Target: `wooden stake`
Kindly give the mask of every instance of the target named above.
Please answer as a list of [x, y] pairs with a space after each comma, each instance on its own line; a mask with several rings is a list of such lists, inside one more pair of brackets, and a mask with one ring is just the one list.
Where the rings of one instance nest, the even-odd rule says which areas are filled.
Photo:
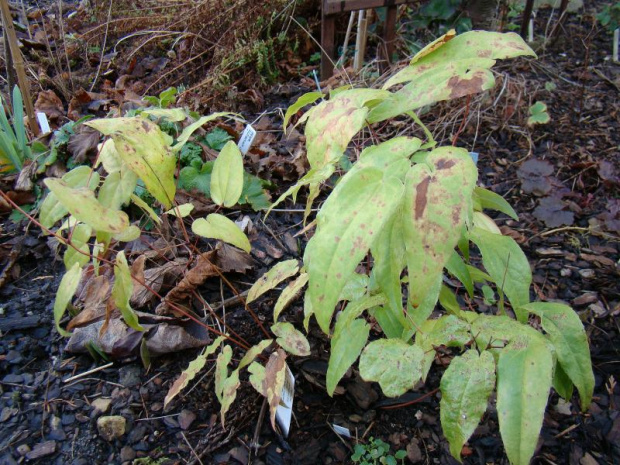
[[359, 71], [361, 69], [363, 61], [363, 56], [359, 53], [361, 52], [363, 36], [362, 27], [363, 22], [364, 18], [364, 10], [360, 10], [358, 14], [358, 19], [357, 32], [355, 54], [354, 63], [354, 67], [355, 71]]
[[620, 36], [620, 28], [616, 28], [614, 32], [613, 37], [613, 60], [614, 64], [619, 62], [618, 52], [618, 48]]
[[8, 3], [8, 0], [0, 0], [0, 7], [9, 44], [19, 85], [23, 99], [30, 129], [36, 138], [40, 133], [39, 127], [35, 116], [34, 109], [26, 75], [24, 60], [20, 49], [19, 48], [15, 31]]
[[344, 66], [344, 62], [345, 62], [348, 45], [350, 38], [355, 17], [355, 12], [351, 12], [349, 22], [347, 28], [343, 45], [342, 52], [337, 64], [338, 65]]

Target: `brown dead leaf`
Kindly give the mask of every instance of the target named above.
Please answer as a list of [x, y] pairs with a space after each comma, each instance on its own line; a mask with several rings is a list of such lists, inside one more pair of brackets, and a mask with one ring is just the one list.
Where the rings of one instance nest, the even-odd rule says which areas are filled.
[[67, 114], [67, 117], [74, 121], [76, 121], [82, 117], [91, 114], [96, 114], [99, 112], [108, 112], [110, 101], [105, 95], [85, 91], [84, 89], [79, 89], [74, 95], [69, 103]]
[[86, 160], [88, 155], [95, 152], [101, 136], [97, 130], [85, 125], [79, 125], [76, 129], [74, 134], [70, 136], [67, 148], [69, 152], [77, 163], [82, 163]]
[[522, 183], [522, 188], [525, 193], [533, 193], [537, 195], [544, 195], [550, 192], [553, 186], [551, 176], [554, 172], [554, 167], [547, 161], [533, 158], [524, 162], [518, 170], [517, 174]]
[[542, 198], [538, 206], [534, 209], [533, 214], [536, 218], [545, 223], [549, 227], [553, 228], [565, 225], [572, 225], [574, 221], [574, 216], [573, 212], [565, 210], [568, 206], [566, 202], [559, 198], [554, 196]]
[[35, 105], [35, 111], [44, 113], [51, 122], [58, 122], [58, 119], [64, 116], [65, 114], [64, 108], [61, 99], [51, 90], [39, 92]]
[[601, 160], [598, 164], [598, 171], [599, 177], [603, 180], [607, 187], [611, 187], [620, 185], [620, 177], [616, 168], [614, 164], [606, 160]]
[[187, 272], [183, 278], [166, 296], [156, 309], [156, 314], [162, 315], [170, 312], [169, 303], [173, 302], [178, 305], [189, 307], [185, 304], [191, 295], [192, 291], [205, 282], [209, 277], [218, 276], [218, 267], [214, 264], [216, 251], [211, 251], [200, 255], [196, 259], [193, 267]]
[[111, 292], [111, 283], [109, 277], [101, 275], [88, 280], [82, 293], [78, 295], [78, 300], [83, 301], [83, 308], [81, 312], [68, 323], [67, 329], [71, 331], [76, 328], [85, 326], [94, 322], [100, 320], [104, 317], [106, 310], [106, 303], [109, 299]]
[[[159, 293], [162, 287], [165, 282], [176, 282], [184, 272], [187, 260], [179, 258], [156, 267], [144, 271], [144, 267], [146, 259], [146, 255], [142, 255], [132, 264], [131, 271], [132, 276], [138, 280], [134, 282], [133, 292], [130, 301], [133, 308], [140, 308], [148, 304], [155, 296], [152, 291]], [[140, 282], [144, 282], [148, 287], [141, 285]]]
[[223, 242], [219, 241], [215, 249], [216, 253], [215, 260], [216, 265], [224, 272], [230, 272], [232, 271], [240, 273], [244, 273], [248, 270], [254, 267], [255, 263], [254, 259], [250, 255], [243, 251], [227, 244]]
[[286, 375], [286, 354], [282, 349], [278, 349], [276, 352], [272, 353], [265, 368], [265, 378], [263, 381], [263, 392], [265, 393], [269, 403], [270, 411], [270, 417], [272, 426], [275, 431], [275, 420], [276, 410], [280, 402], [282, 390], [283, 389]]

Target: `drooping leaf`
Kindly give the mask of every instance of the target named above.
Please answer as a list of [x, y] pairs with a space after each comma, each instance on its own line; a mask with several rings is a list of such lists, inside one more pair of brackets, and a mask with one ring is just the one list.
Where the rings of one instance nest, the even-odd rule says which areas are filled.
[[274, 307], [274, 322], [277, 322], [278, 318], [280, 314], [298, 295], [302, 288], [306, 285], [308, 281], [308, 277], [307, 273], [301, 273], [295, 280], [288, 284], [286, 288], [284, 288], [277, 301]]
[[224, 345], [222, 349], [217, 358], [216, 362], [214, 380], [215, 387], [214, 390], [217, 398], [222, 404], [222, 385], [224, 381], [228, 376], [228, 365], [232, 359], [233, 352], [231, 347], [228, 345]]
[[479, 356], [476, 350], [469, 350], [462, 355], [453, 359], [441, 380], [441, 390], [442, 396], [440, 406], [441, 423], [443, 432], [450, 444], [450, 452], [459, 461], [462, 448], [465, 442], [471, 437], [487, 407], [489, 397], [495, 386], [495, 361], [490, 352], [484, 351]]
[[366, 124], [366, 120], [369, 110], [369, 103], [387, 98], [390, 94], [386, 91], [371, 89], [353, 89], [344, 91], [327, 101], [323, 101], [308, 111], [299, 122], [307, 121], [305, 131], [308, 149], [307, 158], [312, 169], [318, 170], [327, 165], [337, 163], [353, 136]]
[[239, 199], [241, 195], [243, 187], [243, 161], [241, 153], [238, 147], [233, 141], [229, 141], [222, 150], [215, 161], [211, 178], [210, 192], [212, 200], [217, 204], [226, 207], [231, 207], [235, 205]]
[[318, 185], [328, 179], [335, 171], [335, 167], [333, 164], [329, 164], [319, 169], [310, 169], [302, 178], [298, 180], [296, 184], [287, 189], [268, 209], [267, 214], [274, 208], [290, 196], [296, 201], [296, 197], [301, 187], [308, 185], [311, 186]]
[[176, 158], [171, 150], [169, 137], [154, 123], [142, 117], [136, 117], [128, 118], [124, 117], [93, 120], [85, 123], [104, 134], [112, 137], [117, 152], [130, 169], [143, 181], [148, 191], [161, 203], [168, 209], [171, 205], [175, 195], [176, 187], [174, 176], [176, 165]]
[[462, 311], [459, 304], [455, 294], [446, 286], [442, 284], [439, 297], [439, 302], [442, 307], [448, 312], [453, 315], [459, 316]]
[[[99, 183], [100, 177], [98, 173], [93, 171], [89, 166], [82, 165], [75, 168], [64, 175], [62, 179], [69, 187], [74, 188], [88, 187], [91, 190], [95, 190]], [[55, 223], [66, 215], [69, 212], [51, 191], [46, 197], [42, 203], [40, 209], [39, 219], [42, 225], [47, 228], [51, 228]]]
[[274, 288], [281, 282], [297, 273], [299, 269], [299, 262], [296, 260], [287, 260], [277, 264], [255, 282], [248, 292], [246, 302], [250, 303], [266, 292]]
[[490, 233], [498, 235], [502, 235], [501, 231], [497, 225], [494, 220], [487, 215], [476, 210], [473, 214], [472, 222], [474, 228], [478, 228]]
[[287, 367], [286, 362], [286, 354], [282, 349], [278, 349], [276, 352], [272, 353], [265, 368], [255, 362], [251, 364], [248, 370], [251, 374], [250, 378], [250, 382], [255, 389], [267, 398], [269, 404], [271, 425], [275, 430], [275, 418], [276, 410], [280, 402], [281, 395], [285, 380]]
[[225, 428], [225, 416], [236, 398], [237, 392], [240, 385], [239, 374], [239, 370], [233, 370], [229, 377], [228, 370], [228, 365], [231, 361], [233, 352], [230, 346], [225, 345], [217, 358], [215, 373], [215, 393], [221, 405], [220, 411], [222, 427]]
[[120, 233], [129, 226], [129, 220], [127, 214], [123, 212], [104, 207], [95, 197], [94, 193], [86, 187], [74, 188], [70, 187], [66, 182], [60, 179], [48, 178], [43, 181], [54, 194], [60, 203], [78, 220], [89, 225], [94, 229], [98, 231], [114, 233]]
[[370, 325], [367, 324], [365, 320], [356, 318], [364, 311], [368, 309], [385, 303], [385, 298], [379, 295], [370, 297], [364, 297], [357, 301], [349, 303], [345, 309], [340, 315], [336, 323], [331, 341], [331, 350], [326, 379], [327, 383], [327, 389], [329, 396], [333, 395], [338, 383], [347, 371], [358, 358], [367, 341], [370, 329]]
[[477, 169], [466, 150], [453, 147], [442, 147], [432, 151], [427, 158], [427, 163], [414, 165], [407, 174], [405, 190], [405, 202], [403, 214], [403, 226], [409, 281], [409, 301], [413, 309], [411, 316], [415, 325], [419, 325], [430, 315], [438, 300], [441, 286], [443, 268], [449, 260], [460, 237], [462, 228], [471, 213], [472, 207], [471, 198], [477, 177]]
[[263, 340], [259, 343], [251, 347], [242, 358], [238, 366], [237, 370], [241, 370], [253, 362], [255, 358], [265, 350], [273, 341], [273, 339], [266, 339], [268, 340]]
[[579, 317], [572, 308], [564, 304], [547, 302], [538, 302], [525, 305], [524, 309], [539, 316], [543, 328], [547, 333], [556, 351], [558, 361], [562, 369], [579, 391], [583, 411], [587, 410], [592, 398], [594, 387], [594, 378], [588, 341], [583, 325]]
[[516, 220], [518, 220], [518, 216], [510, 204], [501, 196], [487, 189], [477, 186], [474, 190], [474, 196], [480, 204], [481, 208], [486, 208], [502, 212], [507, 215]]
[[[539, 344], [545, 345], [551, 353], [554, 349], [553, 344], [540, 333], [530, 326], [519, 322], [506, 316], [500, 316], [473, 314], [476, 316], [471, 323], [471, 333], [474, 337], [477, 345], [481, 350], [489, 349], [492, 347], [501, 347], [503, 343], [509, 343], [516, 340], [532, 340]], [[463, 312], [469, 314], [473, 312]]]
[[59, 334], [66, 338], [72, 335], [60, 327], [60, 321], [67, 307], [76, 291], [82, 275], [82, 270], [79, 263], [74, 263], [71, 269], [68, 270], [62, 278], [57, 292], [53, 310], [56, 327]]
[[283, 125], [283, 129], [285, 132], [289, 121], [291, 117], [304, 107], [313, 103], [324, 95], [322, 92], [309, 92], [297, 98], [296, 102], [289, 106], [284, 116]]
[[304, 260], [309, 276], [309, 286], [308, 291], [317, 320], [323, 331], [327, 333], [335, 306], [345, 285], [359, 262], [366, 254], [386, 222], [390, 219], [400, 202], [403, 191], [402, 183], [396, 178], [384, 179], [383, 172], [376, 168], [368, 167], [353, 173], [349, 173], [343, 177], [317, 215], [317, 231], [306, 247]]
[[159, 224], [161, 223], [161, 220], [155, 211], [143, 200], [139, 196], [132, 194], [130, 198], [132, 202], [147, 214], [154, 223]]
[[[80, 268], [87, 264], [90, 260], [90, 254], [88, 242], [92, 233], [92, 228], [88, 225], [80, 223], [73, 228], [71, 236], [71, 243], [74, 247], [69, 246], [66, 250], [63, 259], [65, 266], [67, 270], [71, 269], [75, 263], [79, 264]], [[80, 252], [74, 249], [75, 246]]]
[[424, 353], [420, 347], [408, 344], [401, 339], [379, 339], [368, 344], [362, 353], [359, 364], [360, 374], [365, 381], [374, 381], [379, 383], [384, 394], [389, 397], [395, 397], [403, 394], [414, 387], [421, 377], [421, 365]]
[[397, 84], [408, 82], [405, 86], [375, 107], [368, 116], [368, 122], [373, 123], [385, 120], [404, 113], [439, 101], [457, 98], [489, 89], [494, 86], [494, 76], [489, 70], [497, 60], [519, 56], [535, 56], [534, 52], [517, 34], [511, 33], [504, 34], [484, 31], [472, 31], [457, 36], [422, 56], [388, 80], [383, 88], [387, 89]]
[[306, 356], [310, 355], [310, 346], [308, 341], [305, 336], [290, 323], [286, 322], [280, 322], [271, 326], [271, 330], [277, 337], [276, 342], [287, 352], [293, 355], [300, 356]]
[[192, 231], [196, 234], [206, 238], [217, 239], [235, 246], [249, 253], [251, 249], [251, 245], [248, 238], [243, 232], [233, 221], [222, 215], [214, 213], [207, 216], [206, 219], [202, 218], [195, 220], [192, 224]]
[[193, 361], [189, 363], [188, 368], [183, 371], [175, 381], [169, 390], [164, 400], [164, 407], [166, 407], [170, 401], [180, 393], [202, 369], [205, 365], [208, 357], [214, 353], [225, 339], [223, 336], [219, 336], [212, 344], [205, 348], [204, 352], [197, 357]]
[[451, 255], [446, 263], [445, 267], [447, 271], [458, 279], [463, 285], [467, 291], [471, 298], [473, 295], [473, 281], [466, 265], [462, 258], [455, 249], [453, 250]]
[[524, 253], [515, 241], [511, 237], [491, 233], [475, 227], [470, 233], [470, 238], [479, 248], [482, 255], [484, 267], [498, 287], [502, 289], [510, 301], [519, 320], [524, 322], [527, 318], [527, 312], [520, 310], [523, 305], [529, 303], [529, 290], [532, 279], [530, 265]]
[[531, 340], [526, 342], [520, 341], [514, 341], [505, 348], [501, 350], [497, 366], [497, 409], [500, 431], [507, 455], [511, 463], [517, 465], [529, 465], [537, 444], [552, 382], [553, 358], [546, 345]]
[[187, 118], [187, 114], [185, 110], [181, 108], [150, 108], [150, 109], [141, 110], [141, 114], [151, 116], [155, 118], [160, 118], [165, 119], [171, 122], [179, 122], [183, 121]]
[[562, 367], [558, 360], [556, 363], [552, 385], [555, 390], [564, 400], [569, 401], [572, 397], [574, 389], [574, 384], [562, 368]]
[[131, 307], [129, 302], [133, 291], [133, 285], [130, 270], [123, 251], [116, 254], [114, 273], [114, 285], [112, 291], [112, 297], [116, 306], [118, 307], [126, 324], [137, 331], [144, 331], [144, 328], [139, 324], [137, 316]]

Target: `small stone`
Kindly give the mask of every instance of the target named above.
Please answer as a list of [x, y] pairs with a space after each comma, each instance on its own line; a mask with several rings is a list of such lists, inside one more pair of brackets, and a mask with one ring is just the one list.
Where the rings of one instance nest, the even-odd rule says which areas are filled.
[[123, 462], [128, 462], [133, 460], [136, 456], [136, 452], [129, 446], [125, 446], [121, 449], [120, 454], [120, 460]]
[[125, 432], [126, 426], [126, 419], [121, 416], [101, 416], [97, 421], [97, 428], [100, 436], [107, 441], [111, 441], [122, 436]]
[[417, 439], [413, 439], [406, 447], [407, 457], [412, 463], [418, 463], [422, 461], [423, 457], [422, 452], [418, 444]]
[[23, 383], [23, 377], [22, 375], [14, 374], [8, 374], [2, 379], [3, 383], [15, 384], [19, 384]]
[[59, 429], [52, 429], [49, 434], [49, 438], [58, 441], [64, 441], [66, 438], [66, 434], [63, 429], [57, 428]]
[[572, 304], [575, 306], [579, 306], [586, 305], [597, 302], [598, 301], [598, 297], [597, 293], [589, 292], [581, 295], [572, 300]]
[[349, 416], [349, 420], [354, 423], [360, 423], [363, 421], [363, 417], [359, 415], [355, 414], [353, 414]]
[[184, 430], [188, 430], [191, 425], [196, 418], [196, 414], [191, 411], [187, 410], [182, 410], [179, 415], [177, 420], [180, 427]]
[[119, 383], [126, 387], [132, 387], [136, 386], [140, 384], [141, 378], [140, 380], [141, 368], [137, 366], [130, 365], [128, 366], [124, 366], [119, 369]]
[[591, 279], [595, 277], [595, 271], [592, 269], [582, 269], [578, 271], [580, 275], [583, 279]]
[[94, 400], [93, 400], [91, 404], [91, 407], [98, 413], [107, 413], [110, 407], [112, 400], [111, 398], [98, 398]]
[[364, 423], [370, 423], [376, 419], [376, 410], [369, 410], [364, 413], [362, 418]]
[[593, 313], [596, 317], [600, 318], [605, 316], [607, 314], [607, 310], [603, 307], [597, 303], [588, 306], [588, 310]]
[[30, 451], [26, 455], [27, 460], [34, 460], [53, 454], [56, 450], [56, 441], [50, 440], [38, 444]]
[[23, 457], [24, 456], [29, 452], [31, 451], [31, 448], [26, 444], [21, 444], [23, 445], [19, 445], [16, 450], [17, 450], [18, 454]]
[[591, 454], [590, 455], [587, 451], [582, 458], [580, 460], [580, 465], [598, 465], [598, 463]]

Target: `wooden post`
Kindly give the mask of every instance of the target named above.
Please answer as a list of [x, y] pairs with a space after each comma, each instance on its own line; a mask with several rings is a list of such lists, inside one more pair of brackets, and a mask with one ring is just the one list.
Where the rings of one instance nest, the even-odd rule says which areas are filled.
[[35, 115], [27, 78], [25, 70], [24, 60], [18, 45], [15, 31], [7, 0], [0, 0], [0, 6], [4, 24], [8, 39], [20, 89], [22, 94], [30, 129], [35, 136], [39, 136], [40, 132]]
[[326, 7], [325, 9], [326, 0], [324, 0], [322, 8], [321, 44], [322, 45], [321, 58], [321, 79], [325, 80], [332, 76], [334, 68], [334, 64], [336, 52], [335, 47], [335, 16], [326, 14]]
[[527, 32], [534, 4], [534, 0], [527, 0], [523, 15], [520, 33], [521, 36], [525, 41], [527, 37]]
[[391, 59], [395, 48], [396, 30], [396, 24], [398, 8], [397, 6], [389, 6], [387, 9], [386, 20], [384, 26], [384, 43], [380, 50], [381, 51], [380, 58], [381, 58], [380, 67], [381, 71], [385, 72], [391, 63]]

